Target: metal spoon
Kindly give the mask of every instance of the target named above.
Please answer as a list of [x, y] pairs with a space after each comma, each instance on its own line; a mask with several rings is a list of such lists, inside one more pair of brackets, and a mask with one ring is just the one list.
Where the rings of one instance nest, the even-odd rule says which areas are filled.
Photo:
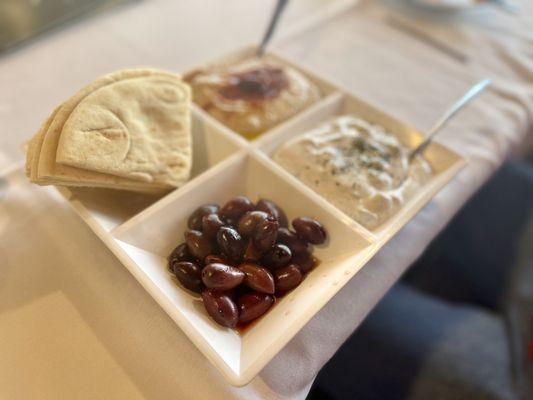
[[258, 57], [262, 57], [265, 51], [266, 47], [270, 40], [274, 32], [278, 22], [284, 9], [288, 2], [288, 0], [278, 0], [276, 7], [275, 6], [274, 12], [269, 23], [267, 30], [264, 35], [260, 45], [258, 48], [257, 55]]
[[468, 103], [478, 95], [491, 83], [491, 79], [484, 79], [474, 85], [457, 101], [447, 110], [428, 132], [426, 138], [415, 148], [410, 151], [409, 158], [410, 163], [416, 156], [424, 151], [431, 142], [435, 136], [448, 122], [452, 117]]

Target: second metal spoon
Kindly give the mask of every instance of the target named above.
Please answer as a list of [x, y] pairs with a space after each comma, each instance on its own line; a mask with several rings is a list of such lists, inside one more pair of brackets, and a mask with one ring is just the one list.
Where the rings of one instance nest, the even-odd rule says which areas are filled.
[[409, 155], [409, 162], [411, 162], [416, 156], [424, 151], [431, 142], [435, 136], [448, 122], [451, 118], [469, 102], [478, 95], [491, 83], [491, 79], [484, 79], [474, 85], [458, 100], [447, 110], [428, 132], [425, 138], [416, 148], [412, 149]]

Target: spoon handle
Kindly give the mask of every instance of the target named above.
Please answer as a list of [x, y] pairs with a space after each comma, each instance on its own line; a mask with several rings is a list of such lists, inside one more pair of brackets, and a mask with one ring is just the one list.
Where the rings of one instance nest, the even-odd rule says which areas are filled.
[[278, 0], [275, 9], [268, 26], [267, 30], [264, 35], [260, 45], [258, 49], [257, 56], [260, 57], [264, 54], [266, 47], [270, 40], [275, 30], [276, 26], [285, 7], [289, 0]]
[[474, 85], [457, 101], [445, 112], [429, 131], [425, 139], [415, 148], [411, 152], [409, 156], [410, 161], [417, 155], [424, 151], [431, 142], [436, 134], [446, 125], [451, 118], [469, 102], [478, 95], [491, 83], [491, 79], [484, 79]]

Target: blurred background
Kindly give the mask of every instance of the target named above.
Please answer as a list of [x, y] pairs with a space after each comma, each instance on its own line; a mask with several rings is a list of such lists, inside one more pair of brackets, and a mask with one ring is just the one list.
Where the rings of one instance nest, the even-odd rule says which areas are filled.
[[[425, 131], [455, 97], [480, 76], [493, 78], [492, 93], [476, 108], [451, 123], [443, 142], [462, 150], [474, 167], [459, 182], [472, 182], [468, 190], [454, 193], [447, 209], [445, 198], [430, 210], [443, 217], [414, 257], [415, 261], [325, 365], [308, 392], [308, 399], [533, 399], [533, 1], [494, 0], [422, 0], [344, 1], [292, 0], [288, 6], [271, 46], [383, 109]], [[180, 72], [244, 45], [259, 42], [276, 2], [257, 0], [180, 0], [0, 0], [0, 172], [12, 169], [23, 161], [23, 142], [32, 135], [51, 110], [77, 88], [100, 74], [120, 68], [147, 64]], [[143, 398], [171, 398], [153, 385], [143, 389]], [[11, 393], [8, 382], [0, 378], [0, 392]], [[294, 398], [290, 391], [278, 398]]]

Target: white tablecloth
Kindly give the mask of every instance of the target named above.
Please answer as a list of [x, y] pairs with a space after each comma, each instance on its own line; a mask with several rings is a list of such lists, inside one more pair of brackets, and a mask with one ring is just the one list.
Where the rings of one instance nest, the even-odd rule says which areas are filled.
[[[0, 398], [13, 399], [95, 399], [217, 399], [304, 398], [318, 371], [387, 291], [471, 195], [489, 177], [511, 151], [523, 151], [531, 137], [533, 97], [533, 5], [526, 1], [520, 16], [511, 16], [489, 8], [465, 15], [406, 21], [400, 6], [366, 1], [306, 33], [295, 33], [321, 13], [321, 0], [293, 1], [276, 45], [278, 51], [316, 70], [392, 114], [426, 130], [445, 107], [478, 78], [492, 77], [495, 85], [453, 121], [439, 139], [469, 159], [469, 166], [381, 251], [304, 329], [300, 332], [250, 384], [242, 388], [231, 388], [125, 269], [53, 190], [29, 185], [18, 168], [7, 174], [0, 183]], [[20, 147], [52, 108], [86, 82], [104, 72], [123, 67], [147, 64], [179, 71], [259, 38], [272, 3], [259, 1], [152, 1], [137, 2], [79, 23], [0, 58], [0, 170], [15, 167], [22, 157]], [[386, 23], [392, 14], [467, 56], [464, 64]]]

